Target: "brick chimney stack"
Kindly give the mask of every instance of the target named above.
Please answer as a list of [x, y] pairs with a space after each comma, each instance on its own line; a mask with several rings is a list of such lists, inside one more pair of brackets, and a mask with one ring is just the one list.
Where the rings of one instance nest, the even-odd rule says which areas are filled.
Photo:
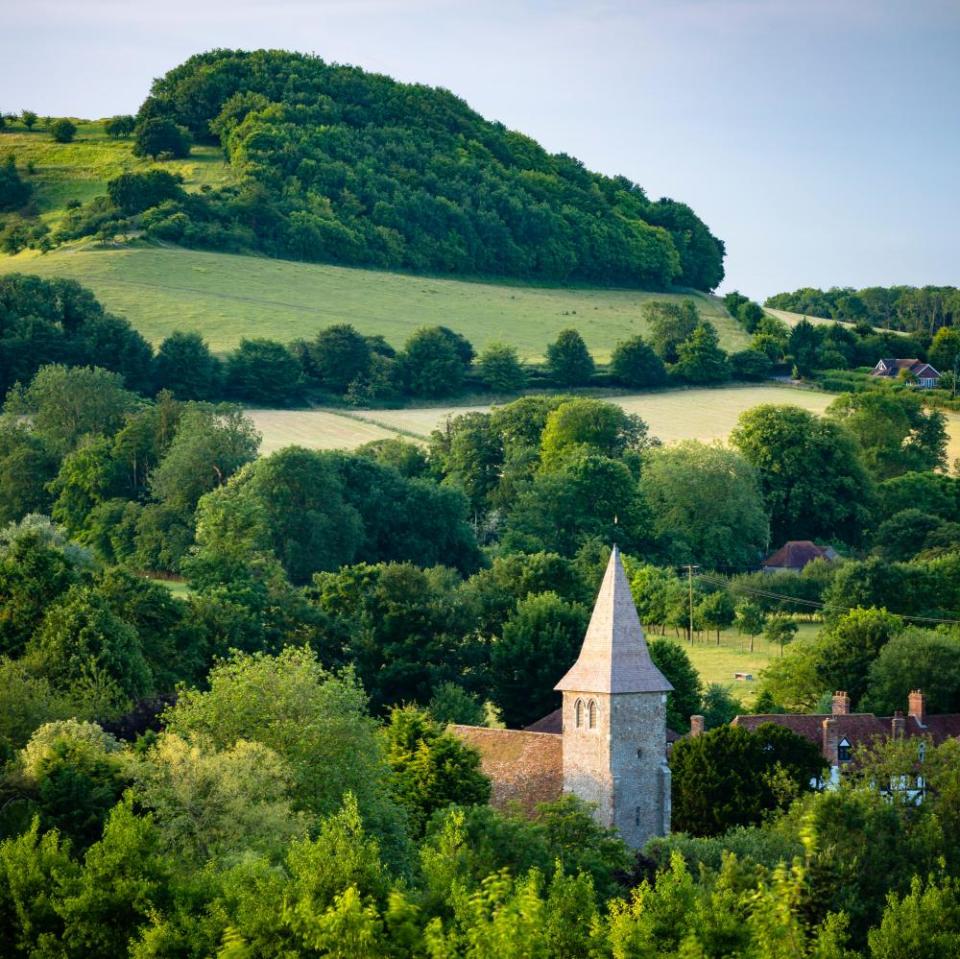
[[825, 759], [831, 767], [835, 767], [839, 765], [839, 744], [836, 718], [825, 718], [822, 723], [823, 734], [822, 735], [822, 752]]
[[836, 691], [832, 698], [832, 713], [834, 716], [843, 715], [848, 715], [850, 711], [851, 700], [847, 692], [843, 691]]
[[920, 689], [910, 691], [908, 699], [908, 715], [916, 720], [921, 727], [925, 727], [926, 723], [925, 702], [924, 695]]
[[690, 737], [696, 737], [702, 735], [705, 730], [705, 718], [701, 715], [690, 715]]
[[893, 739], [902, 739], [905, 734], [906, 721], [902, 711], [897, 710], [891, 720], [891, 734]]

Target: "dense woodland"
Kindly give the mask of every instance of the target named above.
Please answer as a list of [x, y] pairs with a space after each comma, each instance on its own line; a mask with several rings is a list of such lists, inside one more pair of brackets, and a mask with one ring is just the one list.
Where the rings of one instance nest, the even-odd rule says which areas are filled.
[[[297, 53], [217, 50], [195, 56], [157, 80], [135, 119], [116, 117], [107, 123], [112, 134], [134, 136], [134, 153], [161, 164], [146, 173], [129, 173], [110, 183], [107, 194], [72, 210], [53, 237], [19, 222], [3, 244], [8, 253], [28, 244], [45, 247], [81, 236], [135, 233], [188, 246], [230, 251], [256, 251], [292, 259], [440, 273], [477, 274], [557, 281], [574, 280], [654, 288], [677, 286], [711, 290], [722, 281], [724, 246], [686, 204], [666, 198], [653, 201], [631, 180], [594, 173], [566, 154], [550, 155], [531, 138], [484, 119], [448, 90], [408, 84]], [[221, 144], [233, 175], [232, 185], [188, 194], [162, 164], [165, 159], [188, 156], [192, 142]], [[0, 211], [21, 207], [27, 186], [11, 159], [0, 170]]]
[[[53, 959], [143, 957], [597, 957], [890, 959], [953, 955], [960, 946], [960, 748], [923, 742], [924, 803], [881, 785], [917, 775], [917, 739], [867, 751], [837, 791], [810, 788], [823, 771], [819, 749], [779, 726], [748, 731], [728, 724], [741, 707], [722, 686], [703, 686], [686, 650], [728, 627], [779, 644], [781, 655], [762, 677], [756, 711], [819, 710], [835, 689], [848, 690], [854, 708], [888, 715], [921, 686], [931, 712], [960, 712], [960, 480], [947, 472], [945, 418], [903, 383], [838, 396], [822, 419], [792, 406], [761, 406], [744, 413], [728, 444], [660, 444], [641, 419], [599, 399], [553, 391], [452, 418], [426, 445], [380, 440], [349, 454], [289, 448], [258, 458], [259, 437], [230, 393], [244, 346], [221, 363], [195, 334], [176, 334], [155, 352], [78, 285], [17, 276], [0, 282], [0, 342], [7, 374], [0, 437], [0, 953]], [[672, 752], [674, 833], [635, 855], [569, 797], [526, 814], [493, 811], [477, 753], [445, 730], [449, 722], [523, 727], [557, 707], [553, 685], [577, 654], [612, 541], [620, 544], [653, 659], [672, 683], [667, 724], [682, 734], [694, 713], [706, 716], [707, 733], [677, 742]], [[462, 386], [481, 369], [517, 372], [508, 347], [480, 357], [450, 329], [422, 330], [399, 352], [344, 327], [331, 327], [306, 344], [273, 344], [251, 380], [262, 390], [296, 370], [344, 398], [376, 364], [393, 388], [422, 396], [444, 369]], [[692, 304], [653, 304], [649, 336], [618, 346], [608, 375], [650, 377], [647, 386], [734, 367]], [[782, 366], [835, 351], [853, 363], [878, 342], [871, 331], [775, 325], [743, 297], [727, 305], [754, 337], [752, 351]], [[834, 544], [842, 560], [812, 563], [799, 575], [755, 572], [770, 547], [801, 537]], [[572, 329], [549, 346], [544, 375], [571, 387], [598, 375], [580, 337]], [[796, 639], [799, 619], [821, 620], [817, 637]], [[692, 594], [681, 564], [701, 566]]]

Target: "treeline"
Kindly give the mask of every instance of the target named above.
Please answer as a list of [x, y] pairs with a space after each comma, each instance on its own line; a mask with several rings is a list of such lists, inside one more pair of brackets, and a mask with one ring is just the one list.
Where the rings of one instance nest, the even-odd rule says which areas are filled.
[[[931, 345], [928, 337], [921, 332], [916, 335], [904, 336], [885, 331], [878, 331], [866, 322], [852, 329], [839, 323], [814, 325], [805, 319], [791, 327], [763, 311], [761, 306], [734, 290], [723, 297], [725, 308], [753, 338], [750, 345], [752, 351], [764, 353], [773, 364], [792, 372], [795, 377], [809, 377], [820, 371], [839, 371], [861, 367], [873, 367], [880, 358], [887, 356], [926, 358]], [[767, 305], [777, 307], [768, 300]]]
[[660, 288], [674, 284], [708, 291], [722, 281], [724, 247], [687, 205], [668, 198], [650, 202], [642, 188], [624, 178], [594, 174], [566, 154], [550, 155], [529, 138], [483, 119], [449, 91], [397, 82], [356, 68], [329, 64], [315, 57], [277, 51], [215, 51], [195, 56], [157, 80], [137, 116], [134, 152], [159, 158], [187, 155], [191, 140], [221, 143], [234, 175], [232, 185], [189, 195], [172, 184], [149, 204], [122, 202], [111, 192], [69, 215], [58, 239], [98, 233], [109, 236], [135, 228], [154, 238], [210, 249], [254, 250], [295, 259], [421, 271], [596, 282]]
[[940, 327], [960, 324], [960, 289], [948, 286], [927, 286], [920, 288], [908, 286], [870, 287], [857, 290], [851, 287], [833, 287], [827, 290], [804, 288], [791, 292], [779, 293], [767, 298], [765, 306], [811, 316], [867, 324], [885, 329], [893, 329], [922, 334], [930, 339]]
[[715, 327], [701, 320], [694, 301], [645, 303], [642, 314], [652, 330], [647, 338], [637, 336], [616, 344], [608, 369], [599, 368], [576, 329], [564, 330], [546, 349], [546, 361], [538, 367], [522, 362], [514, 346], [492, 342], [478, 355], [467, 338], [443, 326], [420, 328], [397, 351], [381, 336], [364, 336], [347, 323], [321, 329], [314, 338], [286, 344], [264, 338], [246, 339], [222, 360], [213, 354], [199, 333], [173, 332], [155, 351], [127, 321], [106, 312], [89, 291], [73, 281], [14, 274], [0, 278], [0, 396], [18, 383], [27, 383], [44, 364], [95, 365], [122, 375], [125, 386], [147, 397], [165, 389], [181, 400], [236, 401], [272, 406], [302, 404], [307, 398], [362, 405], [391, 403], [407, 398], [453, 397], [467, 390], [511, 394], [532, 387], [620, 386], [637, 389], [656, 388], [671, 384], [715, 384], [731, 379], [762, 379], [774, 367], [759, 349], [728, 354], [721, 349]]

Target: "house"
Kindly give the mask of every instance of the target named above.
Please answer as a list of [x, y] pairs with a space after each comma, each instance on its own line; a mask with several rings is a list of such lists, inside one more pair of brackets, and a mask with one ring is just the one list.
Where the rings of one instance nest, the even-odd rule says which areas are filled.
[[838, 558], [838, 554], [830, 547], [819, 546], [811, 541], [805, 541], [790, 541], [764, 560], [762, 566], [762, 571], [766, 573], [785, 572], [799, 572], [808, 564], [817, 558], [832, 561]]
[[938, 385], [941, 374], [929, 364], [916, 358], [899, 359], [891, 358], [887, 358], [879, 360], [871, 372], [870, 376], [896, 378], [904, 371], [912, 376], [921, 388], [933, 388]]
[[671, 780], [667, 757], [666, 696], [673, 688], [651, 659], [617, 547], [613, 549], [578, 658], [554, 688], [562, 694], [562, 708], [523, 730], [491, 729], [458, 725], [450, 729], [480, 752], [482, 769], [492, 782], [491, 804], [501, 807], [514, 801], [530, 811], [538, 802], [559, 798], [562, 793], [574, 794], [593, 806], [595, 818], [604, 826], [617, 828], [626, 843], [638, 849], [651, 837], [669, 832]]
[[732, 723], [752, 731], [764, 723], [773, 723], [784, 727], [818, 745], [830, 769], [829, 782], [836, 783], [845, 766], [852, 762], [855, 749], [883, 739], [894, 738], [929, 737], [936, 745], [950, 738], [960, 737], [960, 714], [927, 715], [924, 695], [920, 689], [909, 693], [906, 715], [898, 711], [893, 716], [879, 717], [872, 713], [850, 713], [850, 696], [845, 691], [837, 691], [832, 698], [832, 709], [830, 714], [799, 715], [795, 714], [764, 714], [736, 716]]

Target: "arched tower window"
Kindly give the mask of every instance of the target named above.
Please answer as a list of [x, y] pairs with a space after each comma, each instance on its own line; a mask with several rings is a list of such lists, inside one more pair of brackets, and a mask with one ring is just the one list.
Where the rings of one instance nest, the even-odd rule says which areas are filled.
[[576, 728], [581, 728], [583, 724], [583, 701], [579, 699], [575, 701], [574, 710], [575, 724]]
[[590, 700], [587, 707], [588, 721], [588, 727], [592, 729], [596, 728], [597, 718], [597, 707], [595, 701]]

